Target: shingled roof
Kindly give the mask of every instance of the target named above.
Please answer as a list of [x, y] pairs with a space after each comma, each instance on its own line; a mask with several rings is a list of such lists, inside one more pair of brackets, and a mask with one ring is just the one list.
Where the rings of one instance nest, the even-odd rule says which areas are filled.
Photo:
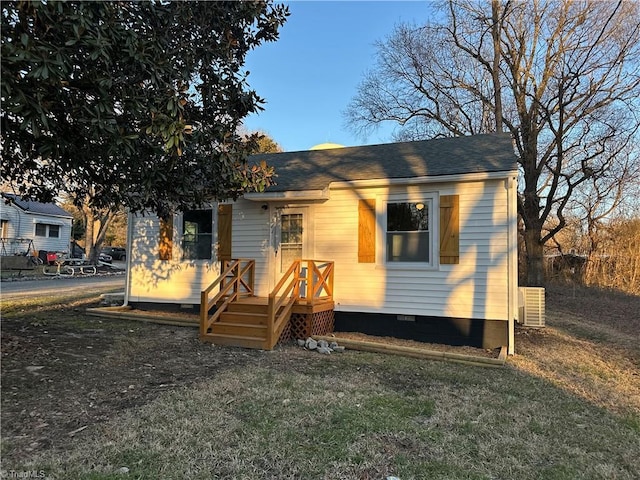
[[331, 182], [384, 179], [403, 179], [472, 173], [511, 171], [517, 170], [517, 162], [510, 134], [486, 134], [473, 136], [438, 139], [330, 149], [253, 155], [249, 159], [250, 163], [265, 160], [267, 164], [275, 167], [277, 185], [268, 188], [266, 192], [277, 192], [311, 190], [322, 190], [328, 187]]
[[[2, 193], [2, 197], [7, 198], [19, 208], [24, 211], [32, 213], [63, 217], [73, 218], [70, 213], [53, 203], [44, 203], [26, 200], [17, 195], [8, 193]], [[3, 203], [6, 200], [2, 199]]]

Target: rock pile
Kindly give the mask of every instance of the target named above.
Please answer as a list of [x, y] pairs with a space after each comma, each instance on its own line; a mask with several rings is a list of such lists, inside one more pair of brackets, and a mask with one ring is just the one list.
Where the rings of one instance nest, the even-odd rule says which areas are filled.
[[333, 352], [340, 353], [345, 351], [345, 346], [339, 346], [336, 341], [329, 342], [323, 339], [317, 341], [310, 337], [305, 340], [301, 338], [297, 340], [298, 345], [308, 350], [314, 350], [320, 353], [325, 354], [329, 354]]

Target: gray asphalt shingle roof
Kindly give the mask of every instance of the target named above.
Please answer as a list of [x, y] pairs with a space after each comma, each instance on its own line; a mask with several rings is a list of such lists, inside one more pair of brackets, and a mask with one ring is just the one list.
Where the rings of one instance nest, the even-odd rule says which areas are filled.
[[487, 134], [482, 135], [342, 148], [252, 155], [249, 159], [251, 163], [263, 160], [275, 167], [277, 185], [268, 188], [266, 192], [276, 192], [325, 189], [331, 182], [342, 181], [405, 178], [488, 172], [512, 171], [517, 169], [517, 160], [510, 134]]
[[[44, 203], [26, 200], [17, 195], [8, 193], [2, 193], [2, 196], [7, 198], [14, 202], [16, 206], [25, 211], [32, 213], [73, 218], [70, 213], [53, 203]], [[4, 203], [4, 198], [2, 200]]]

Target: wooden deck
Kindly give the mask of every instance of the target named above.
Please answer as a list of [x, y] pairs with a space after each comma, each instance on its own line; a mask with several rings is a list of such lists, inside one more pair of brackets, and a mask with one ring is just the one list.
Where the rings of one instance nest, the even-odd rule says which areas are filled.
[[333, 328], [333, 281], [334, 263], [330, 261], [308, 260], [294, 260], [267, 297], [255, 297], [255, 259], [234, 259], [222, 261], [221, 274], [205, 289], [201, 292], [200, 313], [200, 337], [202, 341], [244, 347], [270, 350], [285, 337], [290, 337], [293, 329], [295, 335], [302, 335], [315, 329], [309, 328], [315, 321], [323, 326], [320, 333], [330, 333], [328, 330]]

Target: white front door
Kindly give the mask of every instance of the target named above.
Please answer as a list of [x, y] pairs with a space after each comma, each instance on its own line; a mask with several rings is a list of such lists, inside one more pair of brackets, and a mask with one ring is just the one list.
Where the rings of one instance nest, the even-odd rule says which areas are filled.
[[303, 259], [306, 253], [306, 209], [299, 208], [297, 209], [289, 209], [283, 210], [279, 217], [276, 248], [276, 283], [282, 274], [286, 272], [294, 260]]

